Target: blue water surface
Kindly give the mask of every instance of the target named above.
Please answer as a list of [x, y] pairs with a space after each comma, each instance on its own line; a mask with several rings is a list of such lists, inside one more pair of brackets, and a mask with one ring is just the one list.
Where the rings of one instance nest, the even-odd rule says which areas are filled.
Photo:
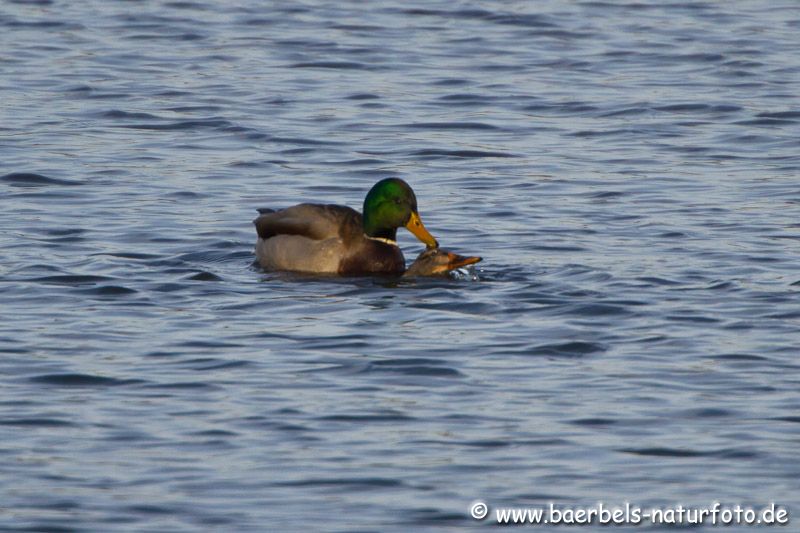
[[[790, 0], [505, 2], [445, 1], [330, 2], [19, 0], [0, 4], [0, 530], [11, 531], [455, 531], [492, 525], [469, 517], [469, 506], [477, 499], [498, 507], [621, 505], [707, 507], [715, 501], [759, 507], [773, 502], [800, 514], [800, 272], [800, 6]], [[255, 209], [312, 201], [359, 206], [371, 184], [387, 176], [401, 176], [415, 188], [424, 223], [447, 249], [485, 257], [474, 275], [455, 279], [314, 278], [263, 272], [253, 264]], [[399, 241], [410, 260], [423, 246], [403, 230]]]

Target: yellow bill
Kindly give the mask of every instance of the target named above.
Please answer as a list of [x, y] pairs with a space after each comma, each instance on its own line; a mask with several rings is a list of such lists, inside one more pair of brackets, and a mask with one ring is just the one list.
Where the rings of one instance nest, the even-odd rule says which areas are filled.
[[438, 248], [438, 243], [434, 237], [429, 233], [423, 224], [417, 212], [413, 211], [405, 227], [429, 248]]

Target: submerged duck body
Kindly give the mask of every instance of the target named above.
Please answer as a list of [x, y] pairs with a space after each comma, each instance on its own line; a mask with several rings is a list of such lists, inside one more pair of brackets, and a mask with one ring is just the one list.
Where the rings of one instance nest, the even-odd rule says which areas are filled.
[[258, 236], [255, 251], [258, 262], [264, 269], [353, 276], [358, 275], [401, 275], [405, 270], [404, 257], [396, 242], [397, 227], [405, 227], [430, 248], [438, 247], [438, 243], [425, 228], [419, 217], [416, 198], [410, 186], [400, 179], [390, 178], [378, 182], [369, 192], [364, 200], [363, 215], [346, 206], [305, 203], [279, 210], [263, 209], [254, 222]]

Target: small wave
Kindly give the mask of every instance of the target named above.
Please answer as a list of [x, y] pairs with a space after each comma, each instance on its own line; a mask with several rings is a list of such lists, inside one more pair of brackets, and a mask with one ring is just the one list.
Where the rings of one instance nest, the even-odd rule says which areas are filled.
[[81, 228], [50, 228], [46, 231], [47, 234], [52, 236], [57, 237], [73, 236], [83, 234], [88, 230]]
[[572, 101], [568, 102], [553, 103], [545, 102], [532, 104], [522, 107], [523, 111], [534, 112], [548, 112], [568, 115], [589, 113], [598, 111], [598, 107], [589, 103], [578, 101]]
[[420, 526], [420, 529], [430, 528], [431, 525], [441, 526], [447, 524], [452, 524], [456, 527], [461, 526], [463, 527], [464, 517], [463, 513], [448, 511], [432, 508], [421, 508], [419, 509], [408, 509], [403, 512], [403, 519], [411, 526]]
[[664, 61], [668, 61], [698, 63], [715, 63], [725, 61], [725, 56], [717, 53], [690, 53], [688, 54], [671, 54], [663, 55], [662, 57]]
[[574, 425], [591, 427], [606, 426], [612, 425], [617, 423], [618, 421], [614, 419], [604, 418], [583, 418], [571, 420], [568, 422]]
[[447, 366], [443, 366], [440, 361], [426, 358], [410, 358], [406, 359], [393, 359], [370, 362], [362, 372], [365, 373], [389, 373], [413, 376], [454, 377], [459, 377], [463, 374], [455, 369]]
[[440, 97], [437, 101], [441, 105], [443, 104], [451, 106], [467, 106], [472, 107], [481, 104], [489, 104], [494, 99], [485, 95], [473, 94], [453, 94]]
[[318, 417], [315, 419], [322, 421], [347, 422], [357, 422], [361, 423], [378, 422], [393, 422], [412, 421], [416, 418], [400, 413], [383, 413], [379, 414], [363, 414], [365, 415], [356, 414], [348, 415], [350, 414], [332, 415]]
[[639, 277], [635, 280], [652, 285], [663, 286], [678, 286], [683, 284], [681, 282], [659, 277], [652, 276], [648, 276], [644, 277]]
[[709, 453], [701, 451], [689, 449], [684, 449], [661, 447], [649, 447], [645, 448], [624, 448], [617, 451], [629, 454], [643, 456], [666, 457], [703, 457], [709, 455]]
[[766, 318], [775, 319], [790, 320], [794, 320], [800, 318], [800, 310], [789, 311], [785, 312], [766, 315]]
[[774, 417], [770, 419], [772, 420], [781, 421], [785, 422], [796, 423], [800, 424], [800, 416], [783, 416], [781, 417]]
[[780, 126], [785, 125], [794, 124], [798, 121], [789, 119], [769, 118], [755, 118], [757, 119], [746, 120], [734, 122], [735, 125], [754, 126]]
[[215, 390], [219, 387], [211, 383], [201, 382], [193, 382], [187, 381], [185, 382], [155, 383], [148, 384], [144, 388], [159, 390], [187, 390], [202, 389]]
[[19, 426], [42, 427], [57, 427], [71, 426], [75, 425], [71, 422], [64, 420], [52, 418], [8, 418], [6, 419], [0, 419], [0, 426]]
[[345, 487], [351, 489], [371, 490], [372, 489], [386, 487], [386, 488], [403, 486], [402, 481], [395, 479], [370, 477], [356, 478], [322, 478], [306, 479], [294, 481], [280, 482], [275, 484], [279, 486], [290, 487]]
[[637, 106], [635, 107], [627, 107], [605, 112], [598, 114], [599, 117], [606, 118], [622, 116], [631, 116], [640, 115], [648, 112], [650, 110], [646, 107], [642, 106]]
[[432, 130], [500, 130], [501, 128], [490, 124], [475, 122], [425, 122], [421, 123], [415, 123], [403, 124], [402, 127], [417, 129]]
[[633, 129], [611, 129], [607, 130], [581, 130], [567, 134], [571, 137], [586, 138], [602, 137], [624, 135], [638, 134], [641, 133]]
[[269, 137], [269, 141], [274, 143], [283, 144], [310, 145], [321, 145], [319, 146], [328, 145], [335, 146], [344, 144], [343, 142], [337, 141], [317, 139], [290, 137]]
[[501, 25], [506, 25], [530, 28], [550, 28], [556, 26], [551, 22], [547, 21], [543, 15], [537, 14], [509, 13], [500, 13], [479, 9], [457, 9], [453, 10], [424, 8], [411, 8], [402, 10], [402, 14], [413, 16], [438, 17], [450, 19], [479, 20], [490, 22]]
[[[331, 161], [326, 164], [333, 166], [345, 166], [349, 167], [356, 166], [369, 166], [373, 167], [387, 164], [387, 160], [372, 158], [359, 158], [361, 159], [356, 159], [341, 161]], [[308, 188], [312, 190], [314, 188]]]
[[656, 106], [654, 109], [658, 111], [677, 113], [691, 113], [704, 111], [708, 111], [711, 109], [711, 105], [700, 103], [681, 103], [679, 104], [673, 104], [660, 106]]
[[671, 321], [679, 322], [698, 323], [696, 324], [705, 323], [718, 323], [721, 321], [719, 319], [712, 317], [701, 316], [691, 315], [668, 315], [664, 318]]
[[201, 365], [197, 366], [192, 366], [192, 369], [196, 371], [217, 371], [245, 367], [251, 364], [247, 361], [243, 361], [239, 360], [235, 361], [222, 361], [215, 359], [205, 359]]
[[[440, 102], [465, 102], [469, 103], [478, 102], [488, 101], [490, 99], [488, 97], [482, 94], [464, 93], [457, 93], [453, 94], [447, 94], [438, 98]], [[440, 85], [438, 82], [436, 85]]]
[[710, 355], [705, 357], [708, 359], [716, 360], [739, 361], [767, 361], [770, 359], [763, 356], [752, 354], [745, 354], [734, 353], [730, 354], [724, 354]]
[[76, 23], [69, 23], [53, 20], [28, 21], [5, 19], [7, 20], [2, 20], [2, 25], [14, 28], [38, 29], [49, 30], [53, 29], [77, 31], [84, 29], [84, 26]]
[[203, 271], [190, 276], [184, 279], [198, 281], [222, 281], [223, 279], [219, 276], [213, 273], [207, 271]]
[[445, 78], [433, 82], [433, 85], [446, 87], [461, 86], [469, 85], [471, 83], [469, 80], [461, 78]]
[[131, 35], [127, 35], [123, 38], [130, 41], [156, 41], [160, 40], [177, 41], [201, 41], [208, 38], [207, 36], [200, 33], [190, 32], [186, 32], [182, 33], [139, 33]]
[[83, 293], [86, 294], [101, 296], [122, 296], [139, 293], [137, 290], [117, 285], [105, 285], [84, 290]]
[[83, 182], [72, 181], [53, 178], [38, 174], [32, 173], [18, 172], [20, 173], [11, 173], [0, 176], [0, 182], [4, 182], [16, 187], [33, 187], [56, 186], [72, 186], [83, 185]]
[[525, 352], [530, 355], [543, 356], [570, 357], [581, 357], [591, 354], [606, 351], [605, 347], [597, 343], [581, 341], [572, 341], [564, 343], [558, 343], [539, 345]]
[[580, 252], [585, 251], [587, 249], [579, 246], [569, 245], [533, 245], [530, 249], [541, 251], [568, 252]]
[[89, 275], [79, 275], [67, 274], [65, 275], [60, 275], [46, 276], [28, 279], [27, 281], [36, 282], [61, 284], [70, 285], [75, 285], [110, 281], [114, 281], [114, 278], [105, 276]]
[[351, 100], [361, 101], [366, 100], [375, 100], [380, 99], [380, 96], [372, 93], [356, 93], [346, 97], [346, 99]]
[[447, 440], [447, 446], [459, 446], [491, 449], [492, 448], [505, 448], [517, 443], [506, 440], [494, 439], [480, 439], [476, 440], [471, 440], [461, 441]]
[[300, 62], [289, 65], [290, 68], [311, 68], [324, 69], [347, 70], [366, 70], [373, 69], [374, 67], [360, 62], [340, 61], [318, 61], [314, 62]]
[[411, 155], [424, 157], [437, 158], [514, 158], [519, 156], [505, 152], [470, 150], [453, 150], [431, 149], [425, 149], [411, 152]]
[[176, 506], [172, 506], [148, 504], [136, 504], [134, 505], [129, 505], [122, 508], [125, 511], [132, 513], [140, 513], [146, 515], [173, 515], [179, 513], [180, 507]]
[[725, 409], [713, 408], [699, 408], [697, 409], [692, 409], [684, 411], [681, 415], [687, 418], [721, 418], [735, 416], [738, 414], [734, 411]]
[[601, 199], [613, 199], [618, 198], [625, 195], [625, 193], [620, 191], [604, 191], [600, 192], [592, 193], [588, 194], [588, 198]]
[[103, 118], [116, 119], [148, 120], [161, 120], [162, 118], [149, 113], [139, 112], [128, 112], [121, 110], [114, 109], [100, 113], [99, 116]]
[[90, 254], [96, 256], [104, 256], [127, 259], [142, 260], [146, 260], [157, 259], [161, 257], [160, 255], [156, 254], [147, 253], [127, 252], [107, 252], [103, 253]]
[[210, 118], [210, 119], [187, 120], [160, 124], [152, 123], [124, 124], [117, 127], [134, 129], [161, 131], [186, 130], [219, 129], [226, 129], [234, 127], [232, 123], [223, 119]]
[[800, 118], [800, 111], [781, 111], [779, 112], [765, 112], [759, 113], [755, 116], [766, 118], [781, 119], [796, 119]]
[[500, 15], [492, 15], [486, 19], [497, 24], [523, 27], [528, 28], [556, 28], [557, 25], [551, 22], [545, 20], [544, 15], [534, 14], [504, 14]]
[[117, 386], [142, 383], [142, 380], [128, 379], [120, 379], [88, 374], [72, 373], [67, 373], [63, 374], [49, 374], [31, 377], [29, 381], [40, 384], [70, 387], [98, 387]]
[[645, 447], [643, 448], [625, 448], [617, 451], [630, 454], [643, 456], [685, 458], [700, 457], [713, 457], [729, 459], [738, 458], [752, 458], [758, 455], [756, 452], [740, 449], [699, 450], [686, 448], [654, 447]]
[[568, 312], [575, 315], [591, 317], [610, 316], [615, 316], [628, 313], [628, 310], [623, 306], [604, 303], [591, 303], [587, 304], [583, 304], [572, 307]]
[[246, 346], [241, 344], [217, 341], [195, 340], [180, 342], [178, 346], [189, 348], [204, 348], [215, 349], [238, 348]]
[[47, 236], [36, 240], [58, 244], [82, 242], [88, 240], [83, 235], [88, 231], [81, 228], [47, 228], [44, 232]]

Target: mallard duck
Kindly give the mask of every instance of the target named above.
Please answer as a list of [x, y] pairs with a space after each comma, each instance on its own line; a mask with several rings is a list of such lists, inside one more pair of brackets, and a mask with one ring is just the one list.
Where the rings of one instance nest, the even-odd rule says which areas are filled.
[[437, 276], [444, 275], [453, 270], [479, 262], [483, 258], [475, 256], [461, 256], [452, 252], [439, 248], [429, 248], [422, 252], [403, 274], [403, 277], [432, 276]]
[[315, 273], [329, 273], [348, 276], [381, 274], [400, 275], [405, 271], [404, 257], [396, 242], [396, 228], [405, 227], [429, 248], [438, 248], [438, 242], [426, 229], [419, 217], [415, 193], [406, 182], [397, 178], [387, 178], [376, 183], [367, 194], [363, 204], [363, 215], [346, 206], [305, 203], [279, 210], [263, 209], [254, 221], [258, 235], [255, 251], [259, 265], [268, 270], [282, 270]]

